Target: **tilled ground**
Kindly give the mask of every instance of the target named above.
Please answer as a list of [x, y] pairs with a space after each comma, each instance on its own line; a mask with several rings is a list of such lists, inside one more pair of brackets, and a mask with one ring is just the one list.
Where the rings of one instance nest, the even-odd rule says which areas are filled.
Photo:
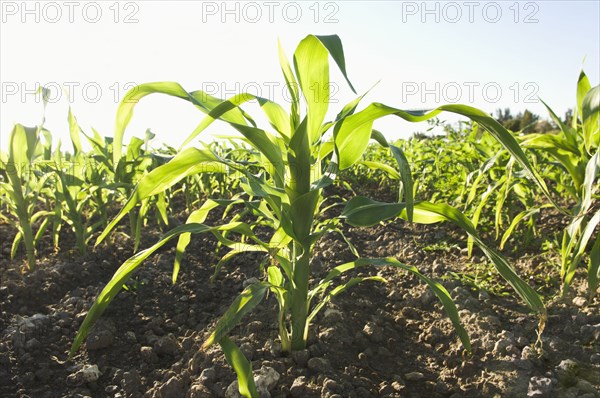
[[[414, 277], [393, 268], [367, 268], [355, 275], [379, 274], [388, 283], [366, 282], [339, 296], [317, 318], [311, 330], [308, 348], [289, 356], [282, 355], [277, 337], [276, 300], [270, 296], [232, 332], [232, 338], [251, 361], [264, 389], [264, 396], [284, 397], [600, 397], [600, 317], [598, 297], [589, 303], [586, 295], [575, 287], [568, 301], [555, 299], [548, 304], [549, 319], [542, 337], [543, 353], [537, 353], [537, 320], [514, 294], [500, 296], [472, 288], [467, 279], [443, 278], [453, 272], [463, 276], [486, 262], [477, 251], [470, 260], [465, 254], [465, 238], [447, 226], [411, 226], [395, 223], [366, 229], [350, 229], [346, 231], [362, 256], [394, 256], [442, 282], [456, 301], [463, 322], [472, 340], [473, 354], [466, 354], [435, 296]], [[24, 275], [18, 270], [24, 260], [11, 262], [8, 257], [11, 239], [10, 228], [0, 225], [2, 258], [0, 266], [0, 397], [213, 397], [234, 396], [232, 383], [236, 377], [217, 346], [204, 351], [199, 348], [217, 319], [252, 278], [261, 278], [259, 255], [237, 256], [220, 271], [213, 283], [209, 282], [218, 256], [214, 239], [194, 237], [176, 285], [170, 282], [175, 247], [168, 245], [142, 267], [128, 291], [122, 291], [106, 311], [85, 344], [72, 361], [66, 358], [77, 330], [97, 294], [119, 266], [130, 254], [130, 241], [117, 232], [110, 246], [101, 246], [84, 257], [66, 252], [46, 255], [37, 271]], [[316, 281], [332, 267], [354, 258], [340, 237], [332, 235], [319, 241], [312, 266]], [[515, 267], [539, 288], [548, 290], [543, 281], [556, 280], [556, 271], [544, 256], [524, 254]], [[488, 283], [496, 293], [504, 289], [493, 277]], [[142, 247], [154, 241], [158, 235], [155, 231], [147, 236]]]

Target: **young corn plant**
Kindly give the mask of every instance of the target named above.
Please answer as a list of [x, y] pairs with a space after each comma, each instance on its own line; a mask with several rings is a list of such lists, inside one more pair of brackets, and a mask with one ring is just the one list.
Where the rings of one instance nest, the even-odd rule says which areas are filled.
[[[551, 117], [561, 130], [555, 134], [528, 134], [519, 138], [522, 147], [544, 153], [556, 162], [562, 170], [561, 174], [553, 176], [558, 178], [556, 184], [562, 186], [564, 192], [568, 193], [567, 199], [573, 199], [576, 203], [570, 210], [564, 210], [553, 202], [556, 207], [570, 216], [570, 222], [563, 234], [561, 250], [561, 268], [560, 273], [563, 284], [563, 294], [567, 293], [577, 269], [586, 254], [588, 258], [587, 271], [589, 294], [594, 295], [599, 285], [600, 273], [600, 237], [596, 231], [600, 221], [600, 209], [597, 204], [600, 193], [598, 189], [598, 176], [600, 172], [600, 86], [592, 87], [583, 70], [578, 79], [576, 98], [576, 109], [571, 126], [568, 126], [560, 120], [552, 110], [544, 103]], [[516, 217], [505, 234], [510, 234], [521, 218]], [[540, 211], [532, 208], [521, 213]]]
[[[38, 208], [39, 202], [39, 192], [43, 190], [49, 177], [49, 173], [43, 173], [35, 169], [48, 154], [43, 143], [41, 143], [39, 137], [43, 130], [41, 126], [30, 128], [17, 124], [13, 128], [9, 140], [8, 153], [2, 154], [2, 172], [7, 177], [5, 181], [0, 182], [0, 188], [7, 206], [18, 221], [16, 234], [11, 248], [11, 259], [15, 256], [21, 243], [24, 244], [29, 271], [36, 267], [36, 247], [49, 223], [49, 217], [55, 213]], [[39, 227], [35, 235], [33, 225], [39, 223]]]
[[[71, 124], [71, 136], [75, 147], [81, 147], [81, 143], [77, 144], [80, 133], [87, 139], [92, 148], [91, 152], [86, 154], [84, 162], [87, 163], [86, 175], [82, 177], [87, 183], [89, 189], [87, 197], [90, 201], [95, 213], [99, 214], [100, 220], [92, 226], [94, 230], [100, 225], [104, 227], [108, 224], [108, 217], [106, 211], [106, 203], [123, 203], [132, 193], [136, 184], [143, 176], [163, 162], [160, 155], [153, 154], [148, 150], [149, 143], [155, 136], [150, 130], [146, 131], [144, 139], [132, 137], [126, 149], [125, 155], [120, 157], [117, 163], [113, 163], [113, 139], [109, 137], [102, 138], [94, 129], [93, 136], [89, 136], [83, 132], [74, 120]], [[141, 201], [135, 210], [129, 214], [130, 231], [135, 242], [134, 251], [137, 251], [140, 242], [142, 226], [146, 225], [151, 215], [151, 209], [155, 210], [156, 220], [159, 225], [168, 225], [167, 212], [168, 201], [166, 193], [162, 192], [154, 197]]]
[[[338, 37], [309, 35], [296, 47], [292, 68], [280, 45], [279, 60], [291, 100], [289, 112], [275, 102], [243, 92], [224, 101], [200, 91], [187, 92], [178, 83], [166, 82], [143, 84], [130, 91], [118, 109], [114, 143], [114, 165], [120, 160], [123, 136], [137, 102], [147, 95], [155, 93], [165, 94], [186, 100], [207, 115], [185, 141], [185, 146], [216, 120], [224, 121], [241, 134], [240, 140], [251, 146], [249, 161], [222, 157], [207, 149], [187, 148], [178, 153], [173, 159], [142, 177], [126, 204], [98, 238], [96, 245], [102, 242], [119, 221], [140, 202], [171, 187], [189, 176], [204, 173], [222, 173], [239, 176], [241, 190], [229, 199], [206, 200], [201, 207], [190, 214], [186, 223], [169, 231], [154, 245], [137, 253], [122, 264], [96, 299], [80, 328], [70, 351], [74, 356], [91, 327], [128, 280], [147, 258], [172, 239], [178, 239], [172, 279], [176, 281], [191, 234], [209, 233], [214, 235], [221, 245], [230, 249], [217, 264], [217, 270], [232, 256], [249, 251], [265, 253], [265, 279], [245, 288], [218, 321], [203, 348], [218, 343], [238, 376], [240, 393], [247, 397], [258, 397], [250, 363], [227, 335], [270, 291], [279, 303], [278, 323], [282, 349], [287, 352], [305, 349], [309, 326], [317, 313], [334, 297], [355, 285], [369, 280], [384, 281], [380, 276], [354, 277], [340, 282], [340, 277], [352, 270], [370, 265], [396, 267], [414, 274], [427, 284], [440, 300], [466, 349], [470, 349], [469, 338], [459, 319], [457, 310], [448, 292], [442, 285], [422, 274], [413, 266], [404, 264], [393, 258], [361, 258], [333, 267], [323, 279], [310, 285], [311, 259], [315, 243], [328, 232], [338, 232], [341, 221], [356, 226], [372, 226], [389, 219], [398, 218], [425, 224], [449, 220], [465, 230], [492, 261], [498, 271], [540, 318], [540, 330], [544, 324], [546, 315], [542, 299], [515, 272], [503, 256], [484, 242], [466, 216], [448, 204], [413, 201], [413, 184], [409, 165], [401, 149], [388, 143], [382, 134], [372, 129], [373, 122], [381, 117], [393, 115], [412, 122], [425, 121], [446, 110], [471, 118], [483, 126], [508, 150], [546, 193], [546, 187], [513, 138], [500, 124], [482, 111], [463, 105], [443, 106], [432, 111], [406, 111], [374, 102], [357, 112], [363, 94], [344, 106], [333, 120], [326, 120], [330, 96], [329, 62], [331, 57], [352, 89], [347, 76], [342, 44]], [[346, 202], [340, 217], [323, 220], [324, 211], [331, 206], [322, 191], [335, 180], [339, 170], [349, 169], [360, 160], [371, 139], [388, 149], [396, 160], [402, 185], [400, 201], [391, 203], [374, 201], [364, 196], [356, 196]], [[254, 221], [245, 222], [239, 217], [219, 225], [205, 225], [208, 214], [217, 207], [240, 208], [243, 214], [254, 216]], [[240, 106], [251, 100], [256, 100], [271, 126], [263, 129]], [[271, 231], [268, 236], [253, 232], [258, 225]]]

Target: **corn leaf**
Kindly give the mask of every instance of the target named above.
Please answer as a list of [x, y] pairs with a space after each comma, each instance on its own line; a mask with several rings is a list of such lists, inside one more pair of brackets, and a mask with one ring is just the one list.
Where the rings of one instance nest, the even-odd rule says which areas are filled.
[[[483, 242], [472, 224], [463, 213], [448, 205], [425, 202], [417, 202], [414, 206], [414, 223], [433, 223], [443, 221], [451, 221], [470, 235], [474, 241], [492, 262], [499, 273], [516, 291], [532, 310], [538, 313], [545, 320], [545, 307], [539, 295], [524, 281], [520, 278], [502, 255]], [[354, 197], [347, 204], [341, 216], [352, 226], [372, 226], [379, 222], [397, 216], [407, 220], [406, 206], [402, 204], [379, 202], [363, 197]]]
[[220, 345], [225, 355], [227, 361], [236, 373], [238, 382], [238, 392], [245, 398], [257, 398], [261, 395], [259, 395], [254, 382], [251, 363], [246, 358], [238, 347], [225, 335], [219, 342]]
[[209, 151], [189, 148], [181, 152], [165, 165], [158, 167], [142, 177], [131, 196], [115, 218], [113, 219], [96, 240], [96, 245], [102, 242], [119, 221], [141, 201], [146, 198], [157, 194], [164, 191], [183, 179], [190, 175], [207, 172], [224, 172], [224, 165], [218, 163], [219, 159]]
[[600, 124], [599, 120], [600, 116], [600, 86], [594, 86], [585, 96], [582, 102], [582, 123], [585, 147], [588, 152], [592, 152], [593, 148], [597, 148], [600, 144]]
[[223, 339], [232, 328], [236, 326], [240, 322], [241, 318], [253, 309], [262, 301], [266, 292], [272, 285], [263, 282], [249, 285], [232, 303], [229, 308], [218, 321], [213, 331], [207, 340], [203, 343], [202, 348], [206, 348]]
[[294, 54], [294, 66], [299, 84], [306, 102], [307, 110], [307, 126], [306, 133], [310, 142], [313, 143], [320, 137], [321, 128], [328, 109], [330, 97], [329, 64], [329, 54], [327, 49], [319, 39], [313, 35], [309, 35], [300, 42]]
[[458, 311], [449, 293], [444, 286], [419, 272], [416, 267], [404, 264], [393, 258], [389, 257], [387, 258], [361, 258], [352, 262], [346, 263], [336, 267], [329, 272], [324, 279], [320, 281], [316, 288], [311, 292], [310, 296], [313, 297], [325, 288], [335, 278], [350, 270], [370, 265], [377, 266], [390, 266], [402, 269], [415, 275], [429, 286], [440, 301], [451, 320], [460, 339], [467, 351], [471, 351], [471, 346], [469, 336], [461, 323], [458, 315]]
[[[174, 82], [155, 82], [138, 85], [127, 92], [124, 99], [120, 104], [117, 110], [116, 122], [113, 145], [113, 163], [115, 170], [122, 154], [123, 139], [126, 128], [131, 120], [135, 106], [143, 98], [148, 95], [156, 93], [160, 94], [164, 94], [186, 100], [190, 102], [203, 112], [207, 113], [213, 108], [223, 101], [201, 91], [197, 91], [190, 93], [184, 90], [182, 86]], [[221, 118], [226, 121], [244, 124], [245, 120], [243, 113], [238, 109], [233, 109]]]

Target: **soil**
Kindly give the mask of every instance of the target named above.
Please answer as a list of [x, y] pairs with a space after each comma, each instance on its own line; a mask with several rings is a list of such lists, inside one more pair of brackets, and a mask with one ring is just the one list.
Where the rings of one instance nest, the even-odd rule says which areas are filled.
[[[558, 291], [557, 259], [540, 253], [540, 242], [535, 240], [510, 260], [521, 274], [548, 297], [548, 322], [538, 344], [538, 320], [500, 278], [489, 272], [489, 263], [476, 250], [471, 258], [466, 257], [466, 237], [450, 225], [417, 226], [398, 221], [370, 228], [344, 228], [344, 232], [356, 244], [360, 255], [374, 257], [393, 256], [441, 282], [453, 296], [473, 345], [473, 353], [466, 353], [435, 296], [417, 278], [395, 268], [367, 268], [353, 275], [381, 275], [388, 283], [366, 282], [334, 298], [311, 326], [308, 348], [288, 356], [281, 353], [277, 335], [277, 301], [269, 296], [231, 332], [231, 337], [253, 363], [255, 374], [267, 381], [263, 396], [280, 397], [600, 397], [600, 300], [588, 297], [580, 274], [567, 299], [548, 296]], [[0, 225], [0, 396], [41, 398], [60, 397], [233, 397], [235, 375], [217, 345], [206, 350], [199, 349], [217, 319], [252, 278], [262, 278], [259, 255], [251, 254], [234, 257], [210, 283], [219, 254], [215, 239], [194, 235], [176, 285], [170, 282], [175, 243], [166, 245], [141, 268], [127, 290], [120, 293], [97, 323], [86, 343], [72, 360], [66, 358], [74, 337], [93, 300], [121, 263], [131, 255], [132, 241], [120, 231], [112, 232], [110, 245], [104, 244], [82, 256], [65, 249], [54, 253], [50, 247], [39, 249], [39, 268], [32, 272], [22, 272], [25, 262], [22, 256], [12, 261], [9, 255], [15, 228], [7, 224]], [[341, 236], [331, 235], [318, 241], [312, 266], [315, 281], [333, 267], [354, 258]], [[147, 247], [159, 237], [159, 232], [150, 227], [140, 247]]]

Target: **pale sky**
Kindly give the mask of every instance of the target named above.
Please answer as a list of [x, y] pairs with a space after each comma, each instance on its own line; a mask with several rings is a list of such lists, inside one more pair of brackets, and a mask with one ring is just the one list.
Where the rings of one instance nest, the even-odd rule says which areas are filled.
[[[104, 135], [112, 135], [117, 105], [131, 85], [154, 81], [178, 81], [188, 92], [200, 89], [223, 98], [243, 90], [278, 101], [288, 109], [277, 53], [277, 41], [279, 37], [290, 59], [298, 42], [308, 34], [338, 34], [343, 41], [349, 77], [360, 95], [379, 80], [379, 84], [362, 103], [379, 102], [402, 109], [431, 108], [448, 103], [464, 103], [490, 112], [509, 106], [514, 114], [526, 108], [546, 118], [547, 114], [537, 97], [542, 98], [561, 116], [575, 102], [575, 84], [582, 65], [593, 85], [598, 85], [600, 70], [600, 1], [309, 1], [286, 2], [278, 1], [235, 2], [140, 0], [136, 1], [1, 1], [0, 54], [1, 107], [0, 112], [0, 148], [4, 148], [13, 124], [39, 125], [43, 112], [40, 96], [32, 94], [38, 85], [49, 87], [54, 95], [46, 111], [46, 127], [63, 141], [63, 149], [69, 149], [67, 114], [69, 104], [85, 132], [91, 132], [91, 126]], [[202, 119], [203, 114], [185, 101], [155, 95], [141, 100], [125, 137], [142, 136], [147, 127], [157, 134], [157, 140], [177, 147]], [[331, 62], [334, 91], [330, 108], [331, 118], [354, 96]], [[427, 129], [427, 124], [410, 124], [391, 118], [375, 124], [391, 139]], [[223, 123], [207, 132], [212, 135], [231, 132]], [[442, 119], [455, 122], [456, 118], [442, 115]]]

